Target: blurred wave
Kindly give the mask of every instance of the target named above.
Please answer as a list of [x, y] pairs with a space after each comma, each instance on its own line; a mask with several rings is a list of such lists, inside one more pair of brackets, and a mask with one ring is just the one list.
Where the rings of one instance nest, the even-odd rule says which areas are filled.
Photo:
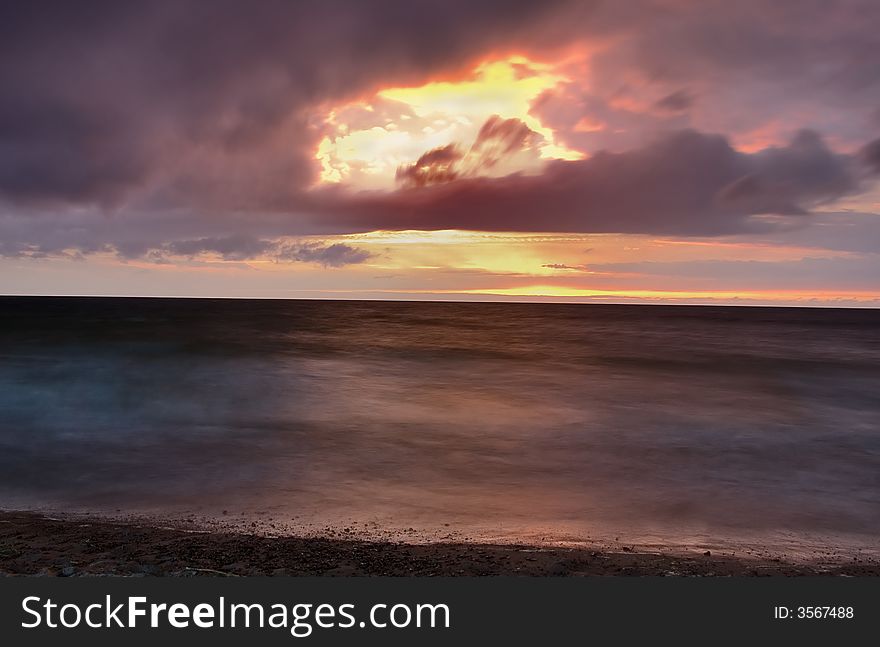
[[244, 512], [271, 511], [331, 523], [359, 518], [404, 527], [453, 526], [496, 535], [635, 533], [670, 539], [689, 533], [828, 533], [876, 536], [880, 531], [880, 311], [663, 306], [51, 298], [0, 298], [0, 507], [26, 506], [90, 510]]

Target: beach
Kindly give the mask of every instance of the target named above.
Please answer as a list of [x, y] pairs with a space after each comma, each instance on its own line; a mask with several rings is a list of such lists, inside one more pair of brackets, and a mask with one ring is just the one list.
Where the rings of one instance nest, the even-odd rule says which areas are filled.
[[[174, 574], [190, 567], [241, 573], [352, 571], [367, 574], [721, 573], [746, 572], [757, 558], [763, 570], [815, 568], [824, 559], [852, 569], [880, 551], [880, 356], [878, 311], [769, 308], [156, 299], [0, 298], [0, 508], [24, 533], [4, 569], [36, 573], [57, 568], [56, 535], [64, 537], [73, 569], [89, 570], [88, 534], [99, 533], [111, 542], [133, 532], [153, 552], [106, 567], [127, 572], [142, 566]], [[223, 557], [220, 547], [243, 545], [278, 556], [267, 562]], [[13, 510], [88, 521], [88, 525], [9, 515]], [[193, 563], [176, 556], [191, 545], [203, 552]], [[300, 566], [281, 548], [288, 545], [309, 557]], [[369, 558], [363, 566], [350, 555], [352, 545]], [[658, 553], [687, 556], [675, 564]]]
[[[274, 537], [259, 533], [245, 534], [203, 527], [163, 524], [161, 520], [120, 522], [93, 518], [53, 518], [26, 512], [0, 512], [0, 576], [129, 576], [133, 577], [156, 576], [188, 577], [195, 576], [644, 576], [880, 576], [880, 561], [874, 556], [852, 556], [829, 551], [824, 556], [792, 561], [769, 550], [743, 548], [741, 554], [632, 545], [622, 543], [576, 547], [467, 543], [408, 543], [398, 540], [372, 541], [324, 537]], [[341, 537], [352, 529], [339, 529]]]

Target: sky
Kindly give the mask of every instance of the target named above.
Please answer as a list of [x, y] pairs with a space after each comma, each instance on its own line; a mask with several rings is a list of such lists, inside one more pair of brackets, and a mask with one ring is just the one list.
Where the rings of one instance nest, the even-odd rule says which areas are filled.
[[589, 1], [447, 0], [157, 1], [148, 3], [36, 1], [0, 4], [0, 294], [23, 294], [553, 301], [879, 307], [880, 291], [880, 4], [872, 0], [669, 0]]

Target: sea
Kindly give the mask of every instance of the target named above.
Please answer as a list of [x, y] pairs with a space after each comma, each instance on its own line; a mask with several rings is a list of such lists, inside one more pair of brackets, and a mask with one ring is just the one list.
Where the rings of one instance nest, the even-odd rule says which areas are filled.
[[378, 536], [388, 532], [412, 541], [510, 541], [534, 544], [612, 541], [682, 546], [754, 545], [789, 550], [876, 550], [880, 536], [880, 310], [848, 309], [580, 304], [48, 297], [4, 297], [0, 299], [0, 509], [214, 520], [278, 532]]

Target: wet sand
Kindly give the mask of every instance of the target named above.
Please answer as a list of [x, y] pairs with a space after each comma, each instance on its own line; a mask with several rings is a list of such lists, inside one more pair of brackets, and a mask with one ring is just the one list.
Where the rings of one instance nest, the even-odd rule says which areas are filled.
[[[797, 561], [760, 551], [742, 554], [620, 544], [570, 547], [455, 542], [413, 543], [392, 539], [373, 541], [328, 537], [270, 536], [191, 526], [159, 520], [122, 521], [82, 517], [56, 518], [30, 512], [0, 512], [0, 575], [57, 576], [437, 576], [793, 576], [821, 575], [836, 576], [880, 576], [880, 560], [872, 556], [851, 556], [830, 552], [827, 557]], [[341, 527], [337, 534], [344, 536], [352, 530]]]

